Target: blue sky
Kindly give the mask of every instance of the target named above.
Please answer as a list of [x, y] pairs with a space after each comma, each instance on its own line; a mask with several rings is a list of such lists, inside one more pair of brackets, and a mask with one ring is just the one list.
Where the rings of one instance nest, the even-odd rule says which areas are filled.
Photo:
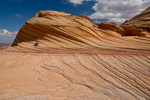
[[0, 29], [6, 29], [10, 31], [18, 31], [24, 23], [35, 15], [38, 11], [45, 10], [53, 10], [63, 12], [70, 13], [77, 16], [80, 14], [84, 14], [83, 13], [88, 15], [95, 11], [92, 9], [91, 9], [94, 3], [95, 2], [87, 2], [86, 7], [85, 4], [76, 6], [72, 4], [67, 4], [70, 2], [59, 0], [12, 0], [0, 0]]
[[28, 20], [34, 16], [38, 11], [45, 10], [52, 10], [69, 13], [74, 15], [77, 16], [81, 14], [84, 14], [90, 17], [93, 21], [98, 22], [102, 21], [103, 20], [111, 21], [115, 22], [119, 25], [120, 24], [126, 20], [131, 18], [145, 9], [150, 5], [150, 0], [121, 0], [95, 0], [0, 0], [0, 43], [7, 43], [11, 44], [17, 33], [20, 29], [23, 24]]

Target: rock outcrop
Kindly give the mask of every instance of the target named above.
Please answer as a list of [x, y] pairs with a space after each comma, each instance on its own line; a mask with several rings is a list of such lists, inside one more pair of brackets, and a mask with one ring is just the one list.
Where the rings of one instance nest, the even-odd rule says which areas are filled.
[[133, 18], [129, 20], [128, 20], [121, 25], [122, 26], [130, 26], [142, 28], [144, 30], [150, 32], [150, 7], [148, 7], [148, 8], [139, 14], [137, 15]]
[[82, 18], [86, 20], [87, 20], [92, 23], [95, 23], [86, 15], [80, 14], [82, 15], [77, 16]]
[[144, 37], [147, 36], [143, 33], [141, 28], [131, 26], [127, 26], [125, 25], [119, 26], [115, 23], [114, 22], [110, 22], [102, 21], [99, 25], [98, 23], [98, 28], [101, 29], [105, 29], [113, 31], [118, 33], [122, 35], [123, 36], [135, 36]]
[[[13, 48], [11, 49], [31, 49], [35, 50], [43, 48], [43, 49], [54, 48], [70, 48], [74, 49], [79, 48], [118, 48], [127, 49], [125, 48], [132, 49], [141, 49], [145, 50], [150, 49], [149, 42], [150, 39], [145, 36], [145, 34], [142, 34], [140, 29], [129, 27], [122, 27], [118, 26], [114, 23], [103, 22], [99, 24], [99, 29], [97, 24], [95, 24], [85, 15], [74, 16], [70, 14], [62, 12], [52, 11], [40, 11], [32, 18], [27, 21], [22, 27], [18, 33], [12, 44]], [[33, 46], [37, 38], [40, 38], [40, 41], [39, 48], [37, 48]], [[123, 37], [125, 36], [136, 36], [132, 37]], [[137, 36], [139, 36], [141, 37], [136, 37]]]

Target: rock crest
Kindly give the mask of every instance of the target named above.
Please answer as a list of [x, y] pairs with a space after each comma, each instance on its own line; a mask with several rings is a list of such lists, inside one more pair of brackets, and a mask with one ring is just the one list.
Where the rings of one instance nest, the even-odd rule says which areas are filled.
[[[95, 24], [88, 16], [84, 15], [75, 16], [67, 13], [54, 11], [47, 10], [45, 11], [40, 11], [36, 13], [34, 17], [28, 20], [22, 27], [18, 33], [12, 44], [13, 48], [21, 49], [23, 48], [36, 50], [35, 46], [34, 48], [33, 46], [37, 38], [40, 38], [40, 42], [39, 47], [44, 49], [45, 48], [69, 48], [73, 49], [80, 48], [113, 48], [111, 49], [119, 48], [126, 49], [124, 48], [135, 49], [150, 49], [150, 48], [147, 43], [146, 39], [149, 39], [150, 35], [147, 31], [143, 31], [143, 29], [142, 28], [131, 25], [125, 25], [117, 26], [117, 24], [116, 23], [103, 21], [99, 24]], [[145, 38], [147, 38], [141, 41], [140, 37]], [[138, 42], [140, 38], [140, 41], [137, 45], [137, 40]], [[144, 41], [147, 44], [143, 44]], [[131, 36], [136, 36], [134, 37], [129, 37]]]

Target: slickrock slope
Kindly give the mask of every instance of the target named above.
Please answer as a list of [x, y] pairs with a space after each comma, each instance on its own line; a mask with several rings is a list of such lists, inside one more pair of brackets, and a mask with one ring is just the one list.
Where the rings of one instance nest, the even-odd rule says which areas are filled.
[[[88, 17], [84, 15], [76, 16], [62, 12], [50, 11], [40, 11], [32, 18], [25, 23], [20, 30], [17, 35], [13, 42], [11, 47], [0, 52], [0, 95], [1, 99], [7, 100], [11, 98], [13, 100], [35, 100], [37, 97], [40, 100], [38, 96], [42, 96], [43, 100], [111, 100], [150, 100], [150, 38], [147, 31], [143, 33], [142, 29], [138, 27], [128, 26], [118, 26], [114, 23], [108, 22], [103, 22], [99, 24], [94, 24]], [[36, 38], [40, 38], [40, 44], [36, 47], [33, 46]]]
[[[15, 95], [25, 96], [30, 95], [34, 96], [37, 95], [47, 96], [45, 100], [150, 100], [150, 53], [147, 55], [112, 55], [90, 54], [61, 54], [31, 53], [27, 54], [21, 53], [3, 53], [4, 54], [0, 54], [0, 94], [5, 96], [10, 95], [16, 96]], [[27, 96], [25, 100], [29, 100], [28, 99]], [[19, 100], [23, 100], [25, 99], [17, 99]], [[16, 100], [15, 98], [11, 100]]]

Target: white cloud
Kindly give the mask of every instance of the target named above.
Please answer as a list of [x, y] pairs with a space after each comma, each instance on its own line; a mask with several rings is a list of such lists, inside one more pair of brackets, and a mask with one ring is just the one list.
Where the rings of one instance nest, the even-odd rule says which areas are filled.
[[88, 15], [86, 14], [90, 14], [87, 12], [83, 12], [83, 14]]
[[64, 4], [68, 4], [68, 1], [61, 0], [62, 3]]
[[100, 22], [96, 20], [96, 21], [93, 22], [98, 23]]
[[76, 4], [82, 4], [83, 0], [67, 0], [71, 3]]
[[15, 15], [19, 17], [24, 17], [22, 15], [16, 14]]
[[90, 1], [92, 0], [66, 0], [75, 5], [82, 4], [83, 2], [84, 1]]
[[116, 0], [95, 0], [97, 1], [93, 7], [92, 7], [96, 12], [91, 14], [89, 17], [92, 19], [108, 19], [110, 21], [117, 22], [115, 23], [120, 24], [122, 23], [126, 20], [133, 18], [134, 16], [138, 14], [144, 10], [148, 7], [150, 6], [150, 0], [122, 0], [124, 1]]
[[93, 13], [90, 15], [88, 16], [92, 19], [109, 19], [107, 20], [115, 22], [119, 25], [124, 22], [124, 21], [132, 18], [136, 15], [143, 11], [148, 7], [150, 6], [150, 0], [121, 0], [123, 1], [117, 0], [66, 0], [69, 2], [75, 5], [78, 5], [83, 4], [84, 1], [92, 1], [96, 2], [95, 5], [93, 5], [92, 9], [96, 10], [95, 11], [95, 13]]
[[7, 43], [11, 44], [16, 36], [18, 32], [19, 31], [9, 32], [8, 30], [4, 29], [2, 31], [0, 28], [0, 43]]

